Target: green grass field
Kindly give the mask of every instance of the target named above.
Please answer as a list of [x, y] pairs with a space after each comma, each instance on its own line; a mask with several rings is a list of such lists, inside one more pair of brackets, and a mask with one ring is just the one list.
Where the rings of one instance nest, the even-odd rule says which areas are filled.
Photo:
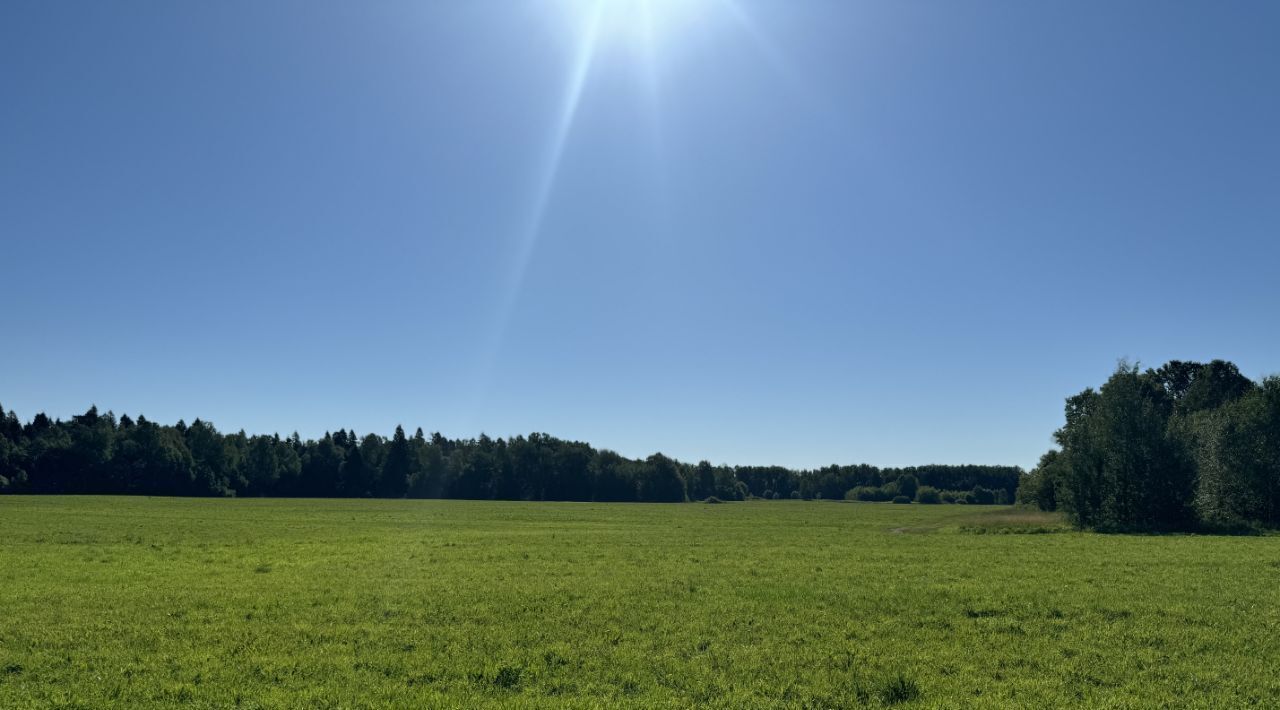
[[811, 707], [1280, 707], [1280, 538], [1103, 536], [1066, 531], [1054, 520], [1010, 509], [795, 501], [686, 505], [0, 497], [0, 707]]

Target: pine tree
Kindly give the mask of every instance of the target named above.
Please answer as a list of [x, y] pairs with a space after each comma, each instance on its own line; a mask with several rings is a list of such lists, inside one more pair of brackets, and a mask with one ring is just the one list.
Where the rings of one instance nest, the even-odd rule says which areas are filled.
[[387, 454], [378, 481], [377, 493], [379, 497], [392, 498], [403, 498], [408, 490], [410, 476], [413, 471], [411, 451], [402, 426], [397, 425], [393, 439], [387, 447]]

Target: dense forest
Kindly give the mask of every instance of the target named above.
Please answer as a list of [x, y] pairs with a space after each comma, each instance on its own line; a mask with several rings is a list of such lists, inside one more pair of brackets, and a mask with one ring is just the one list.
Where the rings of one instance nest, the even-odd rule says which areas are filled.
[[1280, 526], [1280, 377], [1268, 377], [1259, 384], [1242, 375], [1233, 363], [1218, 360], [1208, 363], [1172, 361], [1159, 368], [1144, 371], [1124, 362], [1098, 390], [1090, 388], [1066, 400], [1066, 423], [1054, 436], [1059, 448], [1046, 452], [1019, 491], [1019, 498], [1047, 510], [1061, 509], [1080, 527], [1119, 530], [1235, 529]]
[[1020, 468], [1004, 466], [929, 466], [887, 469], [866, 465], [828, 467], [816, 470], [683, 463], [658, 453], [636, 461], [610, 451], [545, 435], [456, 440], [418, 430], [410, 437], [399, 426], [390, 438], [339, 429], [313, 441], [297, 436], [223, 434], [205, 420], [161, 426], [144, 418], [100, 413], [96, 407], [63, 422], [39, 413], [26, 423], [0, 406], [0, 492], [166, 495], [171, 496], [248, 496], [434, 498], [529, 500], [671, 502], [709, 499], [788, 498], [984, 504], [1012, 502], [1024, 473]]

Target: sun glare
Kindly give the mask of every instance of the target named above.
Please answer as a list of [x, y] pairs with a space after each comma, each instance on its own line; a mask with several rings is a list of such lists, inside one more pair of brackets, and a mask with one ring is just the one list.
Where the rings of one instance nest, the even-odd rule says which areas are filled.
[[699, 19], [714, 0], [560, 0], [565, 12], [573, 22], [585, 27], [593, 27], [601, 46], [631, 45], [638, 49], [653, 50], [657, 46], [670, 41]]
[[736, 0], [553, 0], [557, 22], [569, 37], [569, 54], [564, 81], [543, 154], [533, 182], [526, 213], [512, 252], [511, 269], [487, 345], [481, 357], [481, 388], [486, 387], [510, 320], [553, 197], [563, 157], [595, 66], [604, 55], [620, 53], [638, 69], [648, 109], [649, 130], [654, 137], [656, 162], [662, 163], [660, 67], [678, 45], [685, 46], [718, 21], [741, 27], [758, 44], [763, 36]]

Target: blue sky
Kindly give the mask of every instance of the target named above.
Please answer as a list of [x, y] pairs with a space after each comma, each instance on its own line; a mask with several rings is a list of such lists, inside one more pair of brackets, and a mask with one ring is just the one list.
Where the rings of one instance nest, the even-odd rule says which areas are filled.
[[206, 417], [223, 429], [315, 435], [341, 427], [388, 434], [398, 422], [455, 436], [543, 431], [640, 456], [660, 450], [683, 459], [812, 467], [832, 463], [1034, 463], [1060, 422], [1063, 397], [1104, 380], [1118, 360], [1232, 359], [1251, 377], [1280, 371], [1280, 5], [1273, 2], [757, 2], [738, 0], [568, 0], [343, 3], [326, 1], [114, 2], [9, 0], [0, 6], [0, 400], [26, 418], [40, 409], [65, 418], [91, 404], [165, 421]]

